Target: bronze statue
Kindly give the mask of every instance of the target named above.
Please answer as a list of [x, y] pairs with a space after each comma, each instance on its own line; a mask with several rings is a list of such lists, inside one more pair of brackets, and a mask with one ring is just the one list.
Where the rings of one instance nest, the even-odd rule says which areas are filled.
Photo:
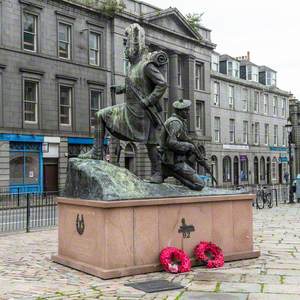
[[[188, 133], [187, 120], [188, 122], [189, 117], [191, 102], [190, 100], [185, 100], [181, 99], [173, 103], [174, 113], [171, 117], [167, 119], [164, 125], [161, 138], [162, 166], [163, 179], [172, 176], [179, 180], [182, 184], [194, 190], [202, 190], [205, 184], [204, 183], [195, 170], [195, 163], [197, 162], [202, 166], [203, 166], [207, 173], [211, 174], [210, 169], [206, 161], [204, 150], [204, 147], [200, 148], [189, 138]], [[214, 177], [212, 176], [213, 180], [216, 181]]]
[[166, 54], [161, 51], [157, 52], [149, 53], [145, 45], [145, 33], [143, 28], [137, 24], [132, 24], [124, 31], [127, 38], [125, 53], [126, 58], [129, 60], [130, 66], [125, 82], [125, 86], [112, 86], [111, 88], [116, 94], [126, 93], [125, 103], [102, 109], [96, 113], [95, 140], [92, 150], [87, 153], [80, 156], [82, 158], [103, 159], [103, 141], [106, 129], [114, 136], [121, 140], [127, 141], [138, 142], [146, 144], [151, 165], [152, 174], [150, 182], [157, 183], [162, 183], [161, 166], [161, 162], [157, 146], [159, 143], [158, 132], [161, 126], [161, 121], [159, 113], [162, 110], [159, 101], [163, 95], [167, 87], [166, 82], [159, 68], [168, 62]]

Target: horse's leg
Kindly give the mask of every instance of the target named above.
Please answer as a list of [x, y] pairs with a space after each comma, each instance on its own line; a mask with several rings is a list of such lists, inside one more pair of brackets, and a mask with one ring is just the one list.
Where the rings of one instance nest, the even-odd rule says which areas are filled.
[[102, 111], [98, 111], [95, 117], [96, 121], [94, 135], [94, 143], [92, 149], [86, 153], [79, 155], [79, 158], [88, 159], [104, 160], [103, 159], [103, 143], [105, 135], [105, 123], [102, 117], [101, 112]]
[[162, 183], [163, 181], [161, 166], [161, 161], [160, 154], [156, 145], [150, 144], [146, 144], [146, 145], [148, 152], [148, 156], [151, 163], [151, 175], [150, 182], [153, 183]]

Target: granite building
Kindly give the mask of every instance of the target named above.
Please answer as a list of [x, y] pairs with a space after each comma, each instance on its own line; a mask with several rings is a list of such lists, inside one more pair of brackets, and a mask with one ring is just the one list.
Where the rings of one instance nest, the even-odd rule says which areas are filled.
[[[193, 100], [190, 128], [194, 138], [204, 144], [211, 140], [210, 114], [211, 116], [210, 73], [211, 54], [215, 46], [211, 41], [209, 28], [201, 27], [198, 32], [191, 28], [182, 14], [175, 7], [163, 10], [144, 3], [131, 0], [124, 1], [127, 8], [111, 17], [92, 7], [88, 7], [76, 1], [64, 0], [6, 0], [0, 3], [0, 186], [29, 191], [51, 191], [62, 189], [65, 181], [68, 157], [77, 156], [80, 152], [88, 150], [93, 142], [92, 136], [94, 121], [94, 114], [98, 109], [124, 101], [123, 95], [111, 95], [109, 87], [113, 84], [124, 84], [127, 63], [124, 57], [124, 29], [133, 22], [137, 22], [145, 28], [147, 44], [151, 50], [162, 49], [169, 55], [169, 63], [164, 72], [168, 82], [168, 89], [163, 100], [164, 118], [171, 113], [172, 102], [181, 97]], [[120, 165], [129, 168], [138, 175], [148, 177], [150, 168], [145, 148], [141, 145], [121, 142]], [[113, 145], [117, 143], [108, 137], [107, 143], [111, 151], [112, 160], [116, 159]]]
[[293, 127], [292, 136], [292, 143], [294, 146], [294, 167], [293, 172], [294, 170], [294, 175], [296, 175], [300, 174], [300, 101], [294, 98], [289, 101], [289, 114], [291, 123]]
[[288, 101], [291, 94], [278, 88], [276, 84], [276, 71], [264, 66], [259, 66], [250, 61], [249, 53], [245, 57], [234, 58], [228, 55], [220, 55], [214, 52], [212, 56], [211, 87], [211, 126], [212, 130], [211, 159], [213, 166], [213, 171], [220, 185], [226, 186], [256, 184], [278, 184], [284, 182], [284, 174], [288, 171], [287, 134], [285, 126], [289, 115], [289, 108]]

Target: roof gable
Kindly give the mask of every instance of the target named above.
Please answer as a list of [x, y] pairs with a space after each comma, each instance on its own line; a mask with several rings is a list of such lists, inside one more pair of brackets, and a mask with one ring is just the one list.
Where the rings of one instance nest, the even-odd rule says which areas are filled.
[[145, 16], [145, 19], [151, 23], [172, 31], [175, 33], [182, 35], [187, 36], [194, 39], [202, 39], [201, 35], [190, 26], [184, 16], [175, 8], [168, 8], [168, 9], [161, 11], [149, 14], [150, 15]]

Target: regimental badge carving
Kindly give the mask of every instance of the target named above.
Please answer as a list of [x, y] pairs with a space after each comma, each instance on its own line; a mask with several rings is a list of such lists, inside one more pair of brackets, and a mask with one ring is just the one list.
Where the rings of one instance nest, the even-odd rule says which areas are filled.
[[186, 225], [186, 223], [185, 218], [182, 218], [181, 223], [182, 221], [182, 225], [180, 227], [179, 226], [178, 233], [182, 233], [184, 239], [185, 238], [190, 238], [190, 233], [195, 231], [195, 229], [194, 225], [190, 224], [192, 225]]
[[79, 235], [82, 235], [84, 232], [85, 226], [83, 214], [81, 214], [81, 218], [80, 219], [79, 214], [77, 214], [76, 223], [76, 228]]

